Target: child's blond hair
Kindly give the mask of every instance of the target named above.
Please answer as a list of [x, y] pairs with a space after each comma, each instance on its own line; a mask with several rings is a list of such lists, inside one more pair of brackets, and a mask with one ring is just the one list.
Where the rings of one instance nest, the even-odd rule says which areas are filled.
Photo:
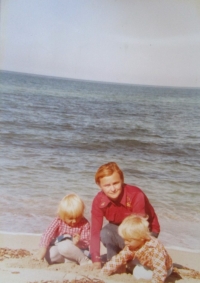
[[146, 240], [150, 239], [149, 223], [147, 222], [148, 217], [143, 217], [139, 215], [130, 215], [124, 219], [118, 228], [118, 232], [121, 237], [125, 240], [135, 239], [139, 240], [142, 239]]
[[76, 219], [82, 217], [83, 217], [85, 207], [84, 203], [78, 195], [74, 194], [68, 194], [70, 195], [66, 195], [61, 201], [58, 207], [58, 209], [57, 213], [58, 217], [64, 221], [65, 221], [66, 217], [68, 219]]

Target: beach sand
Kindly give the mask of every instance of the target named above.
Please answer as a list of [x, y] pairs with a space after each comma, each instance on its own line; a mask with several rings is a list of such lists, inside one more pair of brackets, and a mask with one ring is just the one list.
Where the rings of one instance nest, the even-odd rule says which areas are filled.
[[[65, 283], [87, 283], [91, 282], [100, 283], [128, 282], [126, 283], [148, 282], [143, 280], [135, 280], [131, 274], [122, 273], [104, 277], [100, 275], [99, 270], [91, 271], [74, 263], [69, 263], [48, 265], [47, 263], [38, 261], [33, 258], [33, 254], [37, 252], [41, 235], [31, 234], [16, 234], [0, 232], [0, 282], [5, 283], [56, 283], [60, 282]], [[170, 277], [166, 279], [166, 283], [190, 283], [194, 282], [195, 283], [200, 282], [200, 253], [194, 253], [186, 251], [171, 249], [167, 249], [173, 260], [175, 266], [173, 272]], [[106, 253], [105, 249], [102, 245], [101, 250], [102, 255]]]

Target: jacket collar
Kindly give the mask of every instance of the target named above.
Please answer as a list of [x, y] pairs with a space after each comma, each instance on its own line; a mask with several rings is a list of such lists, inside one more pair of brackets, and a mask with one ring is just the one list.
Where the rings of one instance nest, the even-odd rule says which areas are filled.
[[111, 203], [116, 204], [120, 204], [124, 206], [127, 206], [127, 197], [126, 188], [125, 190], [126, 185], [124, 183], [122, 190], [122, 192], [118, 200], [116, 201], [114, 201], [108, 198], [103, 191], [100, 192], [101, 196], [99, 203], [99, 207], [101, 208], [105, 208], [106, 207]]

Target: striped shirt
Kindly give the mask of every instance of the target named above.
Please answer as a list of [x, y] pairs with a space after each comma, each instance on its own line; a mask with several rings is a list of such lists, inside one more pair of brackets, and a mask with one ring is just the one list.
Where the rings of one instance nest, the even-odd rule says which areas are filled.
[[146, 241], [144, 245], [140, 249], [136, 251], [131, 251], [127, 245], [118, 255], [112, 257], [110, 261], [105, 264], [101, 271], [105, 275], [110, 275], [115, 272], [116, 272], [119, 267], [126, 264], [127, 262], [136, 258], [140, 261], [141, 265], [150, 269], [153, 271], [152, 283], [163, 283], [167, 276], [167, 272], [172, 266], [172, 260], [171, 258], [162, 244], [157, 238], [151, 237], [150, 241]]
[[88, 249], [89, 245], [90, 237], [90, 224], [87, 219], [83, 217], [76, 225], [77, 226], [70, 226], [58, 217], [56, 217], [50, 224], [46, 230], [43, 234], [41, 238], [40, 245], [42, 247], [48, 247], [52, 241], [53, 240], [59, 236], [66, 234], [68, 234], [73, 237], [74, 234], [79, 234], [80, 236], [80, 240], [77, 246], [82, 249]]

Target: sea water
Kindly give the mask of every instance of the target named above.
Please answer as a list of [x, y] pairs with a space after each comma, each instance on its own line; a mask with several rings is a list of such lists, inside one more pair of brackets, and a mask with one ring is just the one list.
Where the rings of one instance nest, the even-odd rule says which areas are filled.
[[135, 185], [142, 189], [148, 197], [158, 216], [161, 227], [160, 240], [167, 246], [196, 251], [200, 249], [200, 117], [200, 89], [147, 86], [84, 81], [0, 71], [0, 78], [0, 194], [0, 230], [9, 232], [32, 233], [42, 233], [55, 215], [59, 201], [65, 195], [73, 192], [79, 194], [86, 204], [86, 216], [90, 221], [90, 212], [92, 200], [99, 190], [94, 180], [95, 173], [99, 166], [110, 161], [116, 161], [124, 173], [126, 183]]

